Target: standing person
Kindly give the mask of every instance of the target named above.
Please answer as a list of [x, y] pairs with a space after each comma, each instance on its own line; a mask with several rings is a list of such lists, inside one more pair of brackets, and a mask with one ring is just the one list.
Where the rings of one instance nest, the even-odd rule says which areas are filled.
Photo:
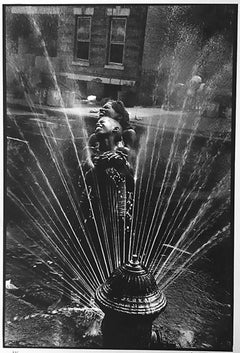
[[[96, 141], [98, 142], [98, 149], [93, 153], [91, 158], [93, 167], [86, 173], [86, 182], [91, 188], [93, 197], [98, 197], [98, 201], [102, 203], [104, 212], [113, 205], [109, 205], [109, 200], [106, 194], [108, 187], [109, 187], [114, 189], [112, 195], [117, 191], [116, 210], [120, 216], [125, 216], [124, 211], [124, 204], [127, 196], [123, 193], [131, 193], [133, 190], [133, 171], [128, 161], [127, 154], [122, 150], [118, 148], [119, 144], [122, 140], [122, 129], [120, 124], [115, 120], [106, 116], [102, 116], [98, 121], [96, 125], [95, 134]], [[93, 187], [99, 188], [93, 192]], [[93, 184], [97, 182], [97, 186]], [[123, 188], [127, 190], [123, 192]]]
[[202, 79], [200, 76], [196, 75], [194, 75], [190, 80], [188, 83], [187, 88], [187, 96], [188, 100], [187, 104], [188, 110], [193, 111], [191, 110], [196, 110], [198, 107], [197, 101], [198, 91], [202, 83]]
[[[100, 245], [95, 235], [96, 231], [92, 215], [93, 212], [97, 226], [103, 244], [104, 242], [104, 236], [106, 236], [110, 251], [110, 255], [112, 263], [121, 262], [124, 258], [126, 259], [129, 240], [129, 233], [131, 218], [132, 203], [134, 183], [133, 172], [129, 163], [127, 154], [118, 148], [118, 144], [122, 141], [122, 126], [115, 120], [106, 116], [102, 116], [97, 122], [95, 132], [96, 139], [99, 145], [98, 150], [92, 156], [92, 162], [93, 166], [86, 174], [85, 178], [88, 189], [88, 196], [85, 190], [81, 198], [81, 207], [84, 212], [85, 223], [93, 236], [92, 241], [98, 253]], [[90, 201], [92, 209], [90, 211]]]
[[[118, 266], [122, 260], [127, 258], [132, 205], [132, 197], [134, 184], [133, 173], [128, 160], [128, 156], [121, 150], [119, 150], [118, 145], [122, 140], [122, 128], [119, 122], [107, 116], [102, 116], [97, 122], [95, 130], [95, 136], [98, 147], [91, 156], [92, 167], [87, 170], [85, 177], [85, 185], [80, 196], [79, 211], [80, 218], [89, 238], [81, 237], [81, 242], [82, 246], [89, 255], [89, 260], [93, 262], [93, 253], [98, 259], [104, 269], [103, 259], [101, 256], [101, 246], [105, 250], [108, 255], [112, 264]], [[62, 294], [58, 301], [48, 309], [52, 310], [71, 303], [71, 288], [66, 284], [68, 280], [74, 277], [67, 266], [63, 270], [62, 280], [61, 284], [62, 288]], [[71, 243], [67, 245], [71, 248]], [[91, 249], [88, 247], [91, 243]], [[98, 272], [98, 267], [95, 271]]]

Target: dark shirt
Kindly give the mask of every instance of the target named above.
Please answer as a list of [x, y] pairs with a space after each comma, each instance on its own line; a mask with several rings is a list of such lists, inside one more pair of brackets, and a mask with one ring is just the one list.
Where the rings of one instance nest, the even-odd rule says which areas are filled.
[[[100, 154], [96, 153], [92, 156], [92, 160], [94, 167], [89, 169], [85, 177], [88, 188], [90, 197], [93, 205], [96, 202], [101, 204], [106, 213], [109, 211], [112, 205], [108, 203], [114, 202], [116, 210], [119, 216], [124, 216], [127, 201], [133, 191], [134, 185], [133, 172], [127, 159], [127, 156], [122, 151], [110, 152], [109, 151]], [[82, 204], [86, 202], [86, 192], [84, 192], [81, 199]]]
[[[116, 260], [116, 253], [120, 254], [120, 258], [127, 258], [130, 240], [130, 235], [132, 218], [133, 202], [133, 194], [134, 182], [133, 173], [128, 162], [126, 155], [120, 151], [114, 152], [106, 152], [101, 154], [97, 153], [92, 156], [94, 167], [89, 169], [85, 176], [87, 188], [82, 193], [80, 200], [81, 217], [83, 215], [84, 226], [88, 231], [90, 241], [97, 254], [101, 254], [101, 249], [100, 244], [109, 248], [109, 255], [113, 264]], [[82, 237], [81, 241], [83, 245], [86, 238]]]

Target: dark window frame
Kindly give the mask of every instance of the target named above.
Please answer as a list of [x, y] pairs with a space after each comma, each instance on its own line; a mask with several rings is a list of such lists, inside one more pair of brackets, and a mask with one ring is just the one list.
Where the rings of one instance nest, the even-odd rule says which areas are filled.
[[[108, 50], [107, 64], [112, 65], [116, 65], [123, 66], [124, 64], [125, 51], [126, 41], [127, 20], [127, 17], [119, 16], [112, 16], [110, 19], [109, 27], [109, 31]], [[124, 20], [125, 22], [125, 27], [124, 40], [122, 41], [113, 41], [111, 40], [112, 32], [112, 26], [113, 20]], [[112, 43], [114, 45], [121, 45], [123, 46], [122, 57], [122, 63], [113, 61], [110, 60], [111, 56], [111, 47]]]
[[[92, 16], [88, 15], [76, 15], [75, 18], [75, 32], [74, 51], [74, 60], [77, 61], [81, 61], [89, 63], [90, 55], [91, 34], [92, 26]], [[88, 19], [89, 19], [90, 23], [89, 28], [89, 39], [85, 40], [78, 40], [78, 23], [80, 18], [83, 19], [83, 18]], [[88, 43], [88, 58], [86, 59], [77, 57], [78, 43], [79, 42], [84, 43]]]

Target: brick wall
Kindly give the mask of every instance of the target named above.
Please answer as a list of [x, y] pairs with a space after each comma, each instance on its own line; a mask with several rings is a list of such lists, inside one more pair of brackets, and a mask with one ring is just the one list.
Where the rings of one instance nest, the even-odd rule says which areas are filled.
[[[87, 83], [87, 94], [96, 94], [100, 99], [106, 85], [112, 85], [112, 91], [117, 96], [119, 91], [124, 91], [129, 90], [130, 95], [135, 94], [140, 84], [140, 78], [142, 67], [143, 48], [145, 32], [145, 26], [148, 5], [124, 5], [120, 6], [106, 5], [89, 5], [83, 6], [76, 5], [45, 7], [30, 6], [18, 7], [9, 7], [9, 17], [12, 22], [13, 16], [27, 16], [49, 15], [49, 10], [57, 19], [56, 23], [57, 29], [57, 56], [49, 58], [58, 76], [58, 81], [63, 89], [74, 89], [79, 86], [73, 81], [81, 80], [81, 76], [85, 76]], [[111, 67], [113, 65], [107, 65], [108, 51], [108, 44], [111, 16], [117, 16], [122, 14], [127, 20], [126, 35], [123, 66], [121, 68]], [[89, 63], [74, 60], [74, 55], [76, 15], [86, 11], [92, 13], [92, 21]], [[19, 40], [18, 51], [16, 55], [16, 62], [23, 62], [23, 69], [25, 73], [28, 68], [26, 56], [30, 54], [34, 57], [34, 69], [38, 70], [42, 74], [51, 76], [51, 68], [44, 56], [35, 51], [31, 53], [31, 48], [28, 48], [29, 41], [28, 36], [28, 30], [24, 39], [20, 36]], [[34, 39], [33, 42], [37, 49], [40, 47], [39, 39]], [[101, 83], [96, 81], [96, 77], [104, 78]], [[51, 30], [47, 38], [51, 41]], [[24, 21], [19, 21], [20, 28]], [[33, 10], [33, 14], [28, 12]], [[91, 83], [93, 79], [95, 83]]]
[[145, 21], [147, 9], [147, 6], [127, 6], [130, 10], [130, 14], [127, 18], [127, 25], [125, 51], [124, 62], [124, 69], [122, 70], [103, 68], [107, 63], [107, 58], [109, 27], [109, 20], [106, 9], [112, 6], [103, 5], [105, 6], [94, 6], [94, 13], [92, 17], [92, 25], [90, 51], [89, 66], [82, 66], [79, 64], [73, 64], [74, 58], [75, 17], [73, 11], [76, 6], [68, 6], [61, 8], [59, 34], [58, 55], [62, 60], [61, 70], [73, 73], [80, 73], [85, 75], [102, 76], [111, 78], [131, 80], [138, 80], [141, 68], [142, 56], [142, 51], [145, 29]]

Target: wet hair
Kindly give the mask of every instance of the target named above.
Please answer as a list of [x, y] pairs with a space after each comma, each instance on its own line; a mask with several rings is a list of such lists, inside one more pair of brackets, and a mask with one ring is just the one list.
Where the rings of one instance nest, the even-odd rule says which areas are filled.
[[125, 108], [124, 103], [120, 100], [116, 100], [118, 101], [112, 101], [112, 107], [115, 111], [117, 113], [126, 119], [126, 118], [129, 119], [129, 114]]
[[[105, 104], [110, 103], [112, 104], [112, 107], [115, 112], [123, 118], [119, 121], [121, 125], [125, 123], [123, 122], [129, 121], [129, 116], [128, 112], [125, 107], [123, 102], [119, 100], [116, 101], [112, 99], [110, 99], [106, 101], [103, 106], [103, 108]], [[124, 128], [125, 128], [125, 126], [121, 126]]]
[[[113, 119], [118, 121], [120, 124], [123, 130], [125, 130], [131, 128], [132, 128], [130, 124], [129, 114], [125, 108], [124, 103], [121, 101], [119, 100], [115, 101], [117, 100], [108, 99], [103, 106], [108, 103], [111, 103], [112, 105], [113, 110], [118, 114], [119, 118], [120, 119], [113, 118]], [[100, 116], [101, 114], [101, 108], [100, 110]]]

